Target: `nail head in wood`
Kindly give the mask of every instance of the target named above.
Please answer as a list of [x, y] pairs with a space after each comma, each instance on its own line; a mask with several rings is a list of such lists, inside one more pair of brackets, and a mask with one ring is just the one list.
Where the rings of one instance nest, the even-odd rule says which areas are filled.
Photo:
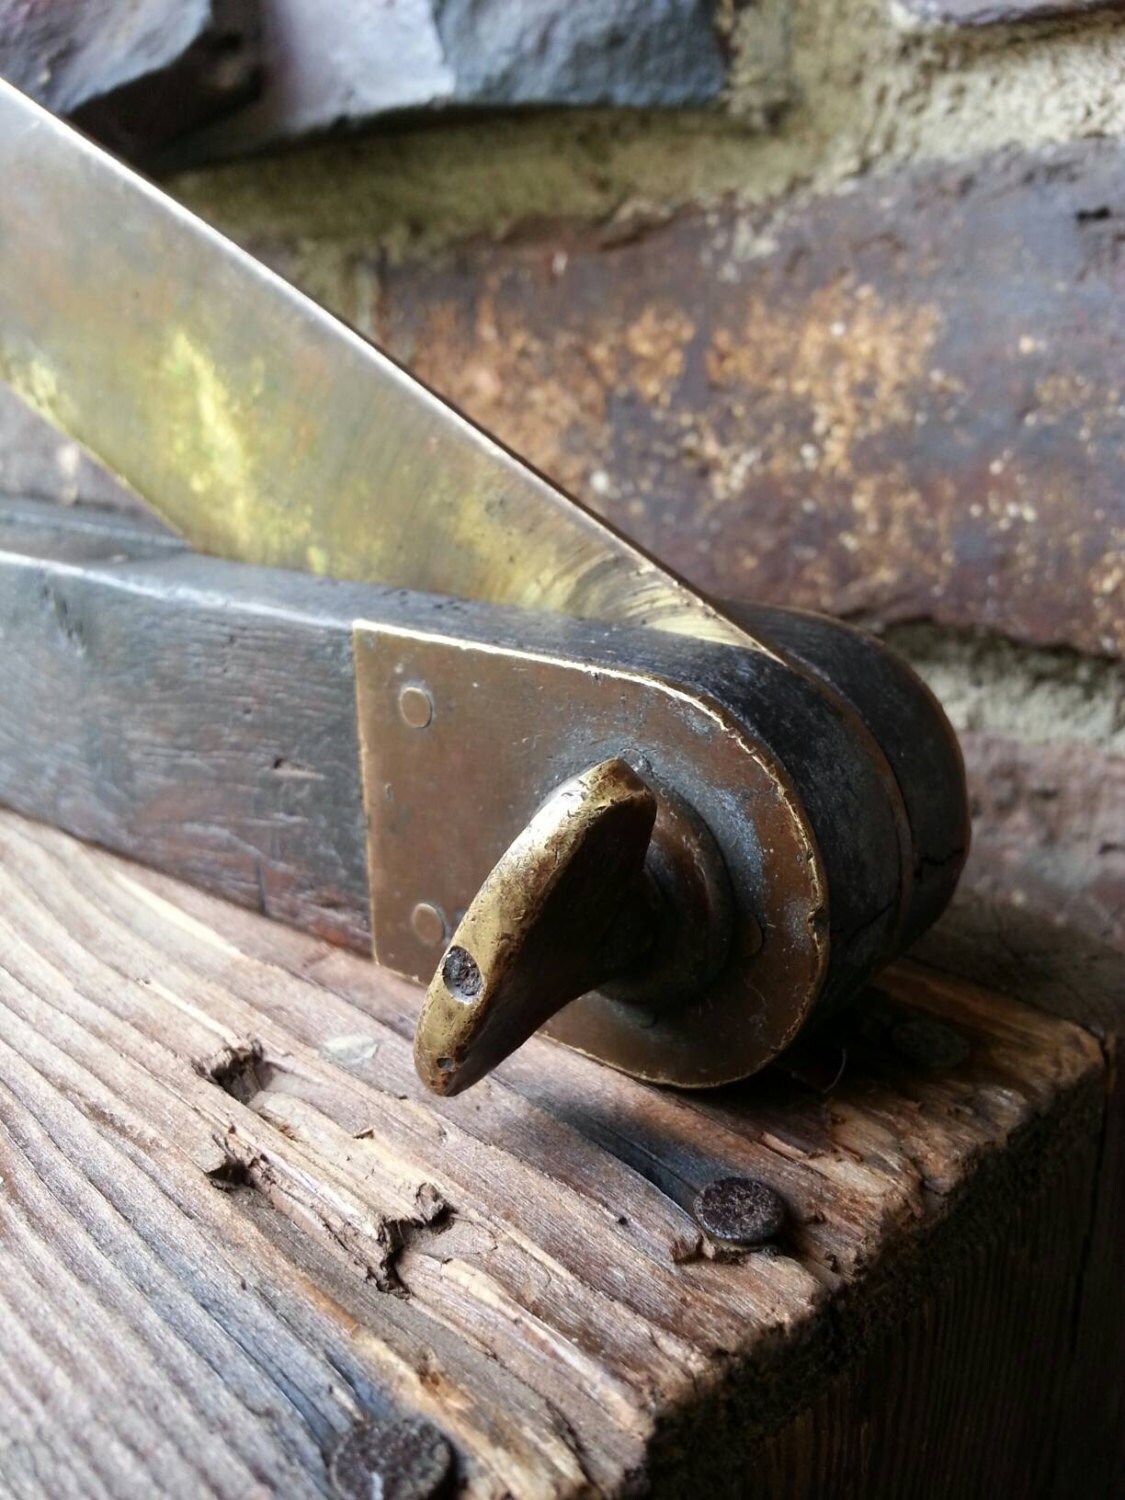
[[757, 1179], [732, 1176], [713, 1180], [702, 1189], [695, 1199], [694, 1210], [697, 1223], [711, 1239], [724, 1243], [750, 1246], [764, 1244], [777, 1237], [785, 1224], [786, 1212], [784, 1201], [774, 1189]]
[[329, 1459], [329, 1474], [334, 1493], [341, 1500], [369, 1500], [377, 1494], [383, 1500], [430, 1500], [446, 1491], [453, 1469], [453, 1450], [439, 1429], [424, 1420], [373, 1418], [358, 1423], [338, 1442]]

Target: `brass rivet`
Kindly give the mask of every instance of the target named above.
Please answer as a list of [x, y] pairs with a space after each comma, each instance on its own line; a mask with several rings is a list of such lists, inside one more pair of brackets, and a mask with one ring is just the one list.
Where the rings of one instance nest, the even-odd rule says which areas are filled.
[[399, 697], [399, 708], [402, 719], [411, 728], [420, 729], [428, 726], [433, 717], [433, 704], [430, 694], [424, 686], [409, 684], [402, 688]]
[[411, 924], [416, 937], [427, 946], [436, 947], [445, 941], [447, 931], [444, 916], [435, 905], [425, 902], [419, 902], [413, 909], [411, 916]]

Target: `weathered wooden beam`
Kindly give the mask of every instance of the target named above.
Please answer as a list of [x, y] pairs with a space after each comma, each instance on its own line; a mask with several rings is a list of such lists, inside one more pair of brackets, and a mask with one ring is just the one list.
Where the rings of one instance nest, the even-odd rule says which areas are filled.
[[1106, 1117], [1081, 1278], [1075, 1283], [1072, 1322], [1074, 1348], [1082, 1348], [1082, 1374], [1062, 1400], [1066, 1408], [1055, 1447], [1051, 1493], [1117, 1496], [1125, 1466], [1125, 1314], [1115, 1305], [1125, 1272], [1125, 1092], [1121, 1064], [1125, 1034], [1125, 944], [1101, 941], [1067, 925], [1070, 914], [1065, 900], [1040, 910], [1025, 900], [1022, 880], [990, 899], [979, 891], [965, 892], [914, 953], [929, 970], [1012, 995], [1045, 1012], [1075, 1020], [1100, 1040], [1106, 1058]]
[[[409, 1040], [416, 994], [358, 959], [4, 813], [0, 817], [0, 1273], [5, 1357], [0, 1362], [0, 1459], [6, 1487], [19, 1496], [327, 1493], [330, 1456], [357, 1421], [414, 1413], [434, 1422], [454, 1449], [458, 1486], [470, 1496], [654, 1493], [781, 1496], [975, 1493], [1110, 1495], [1115, 1478], [1102, 1435], [1062, 1474], [1057, 1458], [1075, 1402], [1096, 1403], [1072, 1315], [1085, 1275], [1106, 1068], [1096, 1040], [1071, 1023], [917, 970], [886, 980], [834, 1039], [847, 1065], [825, 1094], [780, 1075], [706, 1098], [660, 1093], [537, 1040], [465, 1099], [425, 1097], [413, 1073]], [[700, 1186], [730, 1172], [767, 1182], [787, 1203], [786, 1230], [766, 1251], [723, 1253], [701, 1236], [690, 1207]], [[1095, 1311], [1112, 1320], [1114, 1292]]]
[[[369, 946], [366, 867], [350, 628], [376, 591], [339, 588], [313, 578], [247, 571], [245, 588], [238, 568], [198, 558], [156, 528], [138, 529], [132, 521], [17, 504], [0, 511], [0, 628], [5, 638], [5, 684], [0, 706], [0, 801], [279, 917], [360, 947]], [[291, 584], [279, 594], [278, 577]]]

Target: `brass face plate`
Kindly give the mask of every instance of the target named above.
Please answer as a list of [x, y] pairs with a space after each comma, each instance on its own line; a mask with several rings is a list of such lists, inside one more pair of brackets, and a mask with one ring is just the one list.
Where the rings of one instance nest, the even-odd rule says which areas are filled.
[[[500, 856], [557, 786], [597, 762], [619, 755], [652, 783], [669, 788], [701, 817], [719, 846], [732, 884], [733, 930], [726, 962], [705, 993], [655, 1013], [595, 993], [569, 1005], [545, 1029], [558, 1040], [644, 1079], [684, 1086], [711, 1086], [744, 1077], [763, 1066], [794, 1037], [818, 997], [828, 957], [824, 875], [813, 835], [785, 772], [720, 706], [660, 677], [376, 623], [357, 622], [353, 638], [376, 960], [409, 977], [428, 983], [448, 937]], [[422, 924], [415, 919], [420, 909], [440, 915]]]

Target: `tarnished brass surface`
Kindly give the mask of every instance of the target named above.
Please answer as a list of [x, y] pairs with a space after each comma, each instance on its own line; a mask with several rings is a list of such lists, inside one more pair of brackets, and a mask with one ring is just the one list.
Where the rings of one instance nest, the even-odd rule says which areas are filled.
[[[686, 1087], [735, 1081], [762, 1067], [794, 1037], [821, 995], [829, 960], [826, 875], [812, 827], [785, 768], [724, 706], [653, 671], [632, 670], [381, 623], [358, 622], [354, 634], [362, 768], [371, 847], [380, 853], [370, 867], [373, 942], [377, 960], [408, 976], [428, 983], [441, 956], [410, 924], [419, 901], [440, 911], [447, 932], [454, 932], [496, 863], [558, 786], [602, 760], [625, 760], [651, 788], [674, 788], [708, 833], [676, 836], [697, 850], [698, 874], [674, 876], [673, 887], [695, 892], [683, 909], [676, 894], [660, 914], [656, 942], [679, 918], [701, 931], [704, 953], [698, 972], [685, 975], [680, 993], [646, 1005], [643, 990], [590, 994], [559, 1011], [545, 1026], [550, 1035], [640, 1077]], [[425, 688], [434, 709], [424, 728], [405, 723], [398, 706], [405, 685]], [[709, 951], [705, 922], [727, 930], [723, 944]], [[708, 840], [713, 842], [725, 879], [708, 872]]]
[[0, 375], [37, 411], [88, 449], [198, 549], [234, 559], [611, 621], [626, 621], [746, 644], [749, 638], [692, 590], [415, 381], [378, 350], [129, 169], [0, 80]]
[[430, 985], [417, 1026], [414, 1053], [418, 1073], [433, 1091], [449, 1095], [463, 1091], [519, 1046], [565, 1004], [597, 988], [605, 980], [623, 971], [654, 942], [658, 896], [644, 876], [644, 862], [656, 816], [656, 797], [625, 761], [611, 758], [559, 786], [518, 835], [485, 880], [461, 921]]

